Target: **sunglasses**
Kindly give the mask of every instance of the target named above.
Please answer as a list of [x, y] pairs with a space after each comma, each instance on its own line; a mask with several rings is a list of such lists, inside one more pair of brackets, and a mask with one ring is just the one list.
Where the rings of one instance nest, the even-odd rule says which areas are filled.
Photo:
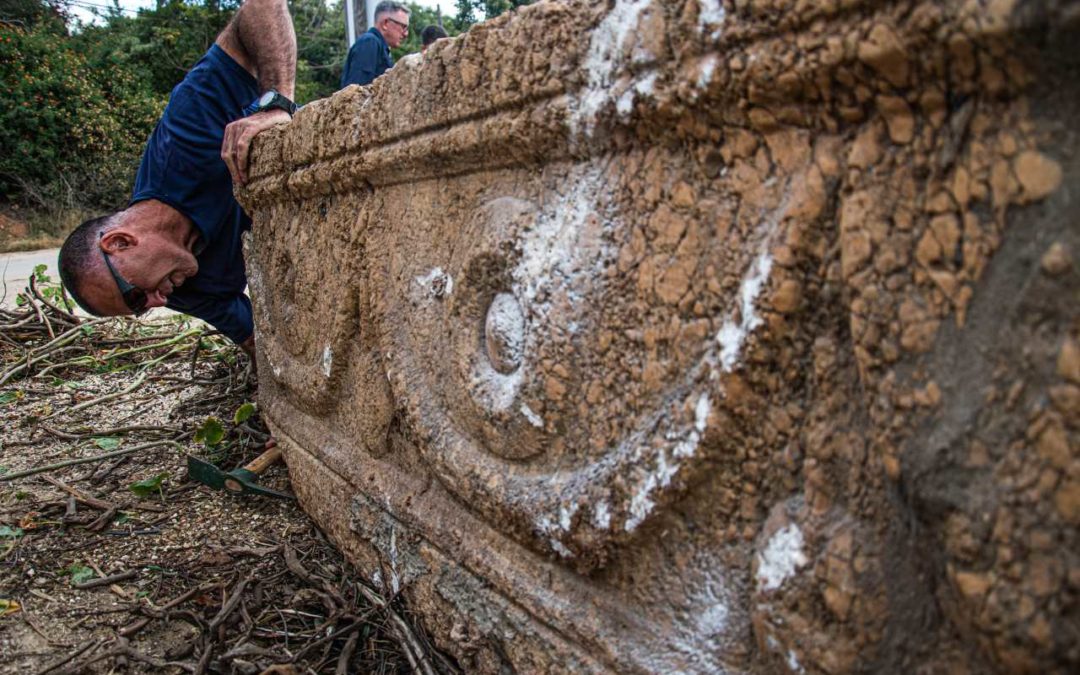
[[[126, 305], [136, 317], [141, 315], [148, 311], [147, 305], [148, 299], [146, 292], [130, 283], [119, 274], [112, 264], [109, 255], [104, 248], [99, 246], [107, 266], [122, 295], [123, 300]], [[99, 235], [99, 243], [104, 233], [102, 231]]]

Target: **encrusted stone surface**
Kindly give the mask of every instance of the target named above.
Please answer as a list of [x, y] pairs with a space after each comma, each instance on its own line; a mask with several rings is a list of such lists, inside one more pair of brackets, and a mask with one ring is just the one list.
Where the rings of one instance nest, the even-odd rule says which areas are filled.
[[540, 2], [402, 62], [368, 89], [351, 88], [302, 109], [289, 126], [258, 138], [252, 183], [240, 196], [256, 220], [248, 255], [260, 354], [261, 404], [283, 446], [301, 503], [376, 584], [404, 593], [438, 640], [469, 671], [925, 672], [1074, 672], [1080, 665], [1080, 449], [1080, 227], [1078, 142], [1080, 10], [1075, 2], [786, 0], [621, 0], [610, 2]]

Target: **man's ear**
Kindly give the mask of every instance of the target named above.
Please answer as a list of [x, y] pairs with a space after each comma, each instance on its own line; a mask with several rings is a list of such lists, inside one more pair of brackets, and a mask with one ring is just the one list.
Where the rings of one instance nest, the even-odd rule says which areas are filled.
[[100, 245], [105, 252], [111, 255], [137, 245], [138, 241], [137, 237], [122, 228], [118, 228], [107, 232], [100, 237]]

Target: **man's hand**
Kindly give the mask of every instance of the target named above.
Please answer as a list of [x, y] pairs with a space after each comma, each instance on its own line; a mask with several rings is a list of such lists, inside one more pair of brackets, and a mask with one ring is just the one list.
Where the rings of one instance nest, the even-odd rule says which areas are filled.
[[289, 122], [291, 118], [288, 113], [283, 110], [269, 110], [251, 115], [237, 120], [229, 124], [225, 129], [221, 153], [221, 157], [225, 162], [231, 175], [234, 185], [244, 185], [247, 181], [247, 171], [250, 148], [254, 137], [266, 129], [281, 124]]
[[252, 360], [254, 364], [256, 354], [255, 353], [255, 338], [253, 334], [249, 338], [239, 345]]

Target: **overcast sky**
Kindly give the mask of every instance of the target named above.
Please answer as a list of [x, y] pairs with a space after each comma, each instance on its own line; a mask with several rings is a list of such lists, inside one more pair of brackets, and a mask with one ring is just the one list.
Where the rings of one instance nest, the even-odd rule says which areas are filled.
[[[75, 15], [82, 20], [87, 22], [93, 20], [92, 8], [96, 6], [106, 8], [112, 6], [112, 0], [73, 0], [72, 10]], [[443, 16], [452, 16], [456, 14], [455, 0], [413, 0], [418, 4], [433, 8], [441, 5]], [[138, 8], [146, 8], [155, 6], [157, 0], [119, 0], [120, 7], [124, 10], [129, 10], [132, 16]]]

